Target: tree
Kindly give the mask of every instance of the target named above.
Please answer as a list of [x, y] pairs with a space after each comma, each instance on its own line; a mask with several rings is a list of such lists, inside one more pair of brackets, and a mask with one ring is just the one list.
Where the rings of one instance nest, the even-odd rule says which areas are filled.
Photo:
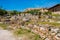
[[34, 15], [38, 15], [38, 11], [40, 10], [29, 10], [31, 11], [27, 11], [27, 13], [30, 13]]
[[7, 14], [7, 11], [1, 8], [0, 9], [0, 16], [3, 16]]
[[12, 15], [16, 15], [18, 13], [16, 12], [18, 11], [14, 10], [9, 14]]
[[18, 10], [14, 10], [9, 14], [12, 15], [17, 15], [22, 13], [17, 11]]
[[49, 10], [48, 12], [44, 12], [44, 15], [52, 15], [52, 14]]

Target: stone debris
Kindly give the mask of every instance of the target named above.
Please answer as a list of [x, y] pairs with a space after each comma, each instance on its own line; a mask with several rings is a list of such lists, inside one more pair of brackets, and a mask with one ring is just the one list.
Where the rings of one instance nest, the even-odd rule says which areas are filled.
[[[27, 14], [20, 14], [19, 16], [17, 15], [12, 16], [10, 19], [11, 20], [9, 24], [10, 24], [9, 28], [13, 28], [14, 30], [18, 28], [22, 28], [29, 29], [33, 32], [40, 35], [42, 39], [49, 40], [60, 40], [60, 34], [59, 31], [60, 33], [60, 28], [56, 27], [46, 24], [39, 24], [39, 22], [47, 22], [45, 21], [50, 22], [52, 22], [52, 20], [48, 19], [50, 20], [46, 20], [50, 17], [48, 15], [45, 20], [45, 16], [43, 19], [39, 18], [39, 16], [26, 13]], [[55, 18], [55, 17], [54, 16], [54, 18]], [[54, 21], [54, 20], [53, 19], [53, 21]], [[0, 34], [1, 34], [1, 33], [0, 32]]]

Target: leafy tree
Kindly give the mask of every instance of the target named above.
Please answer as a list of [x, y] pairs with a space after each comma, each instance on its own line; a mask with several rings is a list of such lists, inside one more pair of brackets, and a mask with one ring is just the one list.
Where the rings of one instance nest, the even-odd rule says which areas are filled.
[[21, 12], [16, 11], [18, 10], [14, 10], [9, 14], [12, 15], [17, 15], [21, 13]]
[[33, 14], [35, 13], [31, 10], [32, 11], [27, 11], [27, 13]]
[[0, 16], [3, 16], [7, 14], [7, 11], [1, 8], [0, 9]]
[[16, 15], [17, 13], [16, 9], [15, 11], [14, 9], [11, 13], [11, 15]]
[[27, 11], [27, 13], [32, 13], [30, 14], [38, 15], [39, 11], [38, 13], [39, 10], [29, 10], [31, 11]]
[[44, 15], [51, 15], [53, 14], [49, 11], [47, 12], [45, 12]]

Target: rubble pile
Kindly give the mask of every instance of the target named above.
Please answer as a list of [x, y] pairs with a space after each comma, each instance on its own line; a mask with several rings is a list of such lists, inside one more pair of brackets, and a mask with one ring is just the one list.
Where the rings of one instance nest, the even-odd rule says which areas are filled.
[[[47, 22], [50, 22], [49, 20], [47, 20], [47, 18], [46, 19], [44, 18], [44, 19], [43, 18], [39, 18], [39, 16], [37, 15], [28, 14], [28, 13], [26, 14], [15, 15], [13, 16], [9, 19], [10, 20], [9, 23], [10, 25], [9, 28], [13, 28], [15, 30], [15, 29], [24, 28], [24, 29], [30, 29], [31, 30], [31, 32], [37, 33], [36, 34], [39, 34], [40, 36], [43, 40], [60, 40], [60, 27], [54, 27], [55, 26], [49, 25], [49, 24], [39, 24], [39, 22], [46, 22], [47, 21]], [[48, 18], [49, 18], [49, 17]]]

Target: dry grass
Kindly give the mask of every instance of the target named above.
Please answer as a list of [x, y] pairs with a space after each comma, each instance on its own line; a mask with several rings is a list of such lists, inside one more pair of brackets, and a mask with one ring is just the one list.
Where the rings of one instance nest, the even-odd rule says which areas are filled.
[[32, 32], [31, 31], [31, 30], [22, 29], [21, 27], [21, 29], [17, 29], [14, 33], [15, 35], [22, 36], [27, 38], [27, 40], [42, 40], [39, 35]]

